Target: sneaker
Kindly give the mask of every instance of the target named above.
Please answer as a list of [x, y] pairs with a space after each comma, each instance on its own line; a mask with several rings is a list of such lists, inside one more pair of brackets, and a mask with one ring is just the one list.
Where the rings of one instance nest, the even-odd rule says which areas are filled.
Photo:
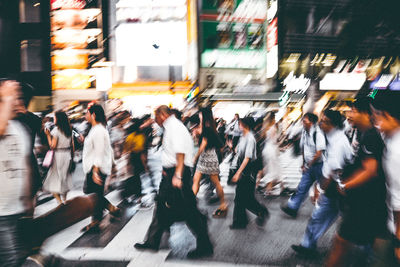
[[318, 254], [316, 250], [314, 249], [308, 248], [301, 245], [292, 245], [291, 248], [298, 254], [305, 257], [314, 257]]
[[293, 218], [296, 218], [297, 216], [297, 210], [292, 209], [287, 206], [281, 206], [281, 210], [288, 215]]
[[209, 248], [196, 248], [196, 249], [189, 252], [186, 258], [193, 259], [204, 257], [212, 256], [213, 254], [213, 248], [211, 247], [207, 247]]
[[259, 213], [256, 219], [256, 223], [259, 227], [263, 227], [264, 226], [267, 219], [269, 215], [269, 212], [268, 211], [264, 211], [264, 212]]

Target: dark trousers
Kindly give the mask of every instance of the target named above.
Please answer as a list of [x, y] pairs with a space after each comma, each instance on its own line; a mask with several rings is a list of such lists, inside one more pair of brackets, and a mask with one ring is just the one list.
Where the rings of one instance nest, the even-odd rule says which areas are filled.
[[0, 266], [9, 267], [20, 266], [25, 260], [28, 255], [28, 250], [24, 241], [23, 236], [21, 229], [21, 225], [20, 220], [25, 214], [17, 214], [19, 215], [4, 216], [0, 216]]
[[262, 214], [269, 213], [266, 207], [262, 205], [256, 200], [255, 195], [255, 183], [250, 176], [243, 175], [240, 179], [237, 184], [236, 191], [234, 202], [235, 203], [233, 215], [233, 224], [242, 226], [247, 225], [248, 221], [247, 215], [246, 213], [246, 209], [258, 216]]
[[104, 188], [105, 182], [107, 175], [103, 174], [100, 171], [100, 176], [103, 181], [102, 185], [99, 185], [93, 182], [93, 173], [91, 170], [91, 172], [87, 174], [84, 188], [84, 192], [87, 194], [95, 193], [97, 197], [97, 201], [96, 204], [92, 218], [93, 221], [101, 221], [103, 217], [103, 210], [107, 208], [110, 203], [104, 196]]
[[194, 235], [196, 236], [198, 248], [208, 248], [212, 246], [208, 236], [207, 217], [198, 210], [197, 205], [196, 198], [192, 190], [192, 186], [191, 173], [189, 168], [185, 167], [182, 179], [183, 185], [181, 189], [175, 188], [172, 185], [172, 178], [175, 172], [175, 168], [163, 169], [163, 175], [156, 201], [156, 206], [154, 210], [152, 221], [147, 233], [145, 242], [154, 247], [158, 248], [160, 244], [163, 233], [175, 222], [180, 221], [185, 221], [187, 225]]

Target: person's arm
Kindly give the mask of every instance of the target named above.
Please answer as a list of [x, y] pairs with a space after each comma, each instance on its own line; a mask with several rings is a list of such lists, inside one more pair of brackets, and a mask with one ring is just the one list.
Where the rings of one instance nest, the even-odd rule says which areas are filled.
[[[393, 213], [394, 221], [395, 231], [395, 235], [398, 240], [400, 240], [400, 211], [394, 211]], [[395, 248], [395, 257], [396, 257], [398, 262], [400, 262], [400, 248]]]
[[101, 179], [100, 174], [100, 167], [102, 163], [102, 158], [104, 154], [105, 142], [105, 137], [100, 131], [96, 131], [93, 136], [93, 140], [95, 140], [92, 153], [95, 155], [92, 170], [93, 177], [92, 177], [94, 182], [99, 185], [102, 185], [104, 181]]
[[235, 183], [239, 181], [243, 172], [250, 160], [251, 159], [246, 157], [243, 161], [239, 168], [234, 176], [233, 175], [232, 182], [234, 182]]
[[46, 134], [49, 146], [51, 149], [55, 149], [57, 147], [58, 139], [56, 136], [52, 136], [49, 130], [47, 129], [45, 129], [45, 134]]
[[183, 153], [176, 153], [176, 162], [177, 162], [175, 171], [174, 175], [172, 179], [172, 185], [177, 188], [181, 188], [182, 186], [182, 181], [184, 166], [184, 160], [185, 154]]
[[367, 182], [378, 175], [378, 161], [374, 158], [367, 158], [362, 161], [362, 165], [361, 169], [357, 171], [350, 178], [349, 177], [347, 182], [343, 184], [345, 190], [349, 190], [355, 188], [356, 188]]
[[18, 95], [19, 88], [19, 84], [17, 82], [13, 81], [6, 81], [0, 84], [0, 136], [3, 136], [7, 128], [8, 122], [12, 118], [13, 114], [13, 107], [16, 99]]
[[311, 166], [321, 158], [323, 151], [319, 150], [321, 151], [317, 151], [314, 156], [311, 162], [310, 161], [310, 166]]
[[207, 138], [203, 137], [199, 148], [194, 158], [194, 164], [197, 161], [202, 152], [206, 149], [207, 143], [208, 143]]

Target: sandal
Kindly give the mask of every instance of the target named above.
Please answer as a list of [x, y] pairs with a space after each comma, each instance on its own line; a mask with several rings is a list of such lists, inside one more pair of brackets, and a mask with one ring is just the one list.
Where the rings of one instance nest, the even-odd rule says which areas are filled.
[[99, 222], [92, 222], [81, 229], [81, 232], [90, 233], [96, 233], [100, 232]]
[[110, 211], [109, 210], [110, 215], [112, 215], [114, 217], [121, 217], [122, 215], [122, 210], [119, 208], [115, 208], [114, 210]]
[[227, 215], [227, 209], [224, 209], [224, 210], [220, 208], [219, 208], [213, 213], [212, 217], [213, 215], [213, 218], [225, 218]]

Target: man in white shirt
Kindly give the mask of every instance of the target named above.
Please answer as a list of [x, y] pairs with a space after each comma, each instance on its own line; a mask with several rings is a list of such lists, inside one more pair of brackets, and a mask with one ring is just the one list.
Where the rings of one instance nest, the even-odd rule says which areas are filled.
[[22, 233], [20, 219], [27, 215], [32, 217], [33, 211], [32, 182], [32, 167], [30, 158], [31, 154], [31, 138], [22, 124], [14, 119], [16, 114], [15, 109], [18, 105], [21, 95], [19, 84], [14, 81], [6, 81], [0, 84], [0, 184], [0, 266], [20, 266], [24, 261], [27, 256], [28, 249], [24, 240], [25, 236]]
[[[347, 138], [342, 129], [343, 127], [343, 117], [338, 111], [326, 110], [321, 118], [320, 125], [326, 135], [327, 141], [327, 146], [322, 169], [322, 178], [319, 184], [323, 184], [332, 179], [336, 180], [340, 171], [344, 168], [347, 163], [351, 161], [353, 154], [351, 146]], [[337, 219], [339, 211], [338, 202], [336, 197], [326, 193], [322, 192], [318, 199], [317, 204], [308, 223], [302, 243], [299, 245], [292, 245], [292, 249], [298, 253], [307, 256], [312, 256], [316, 255], [316, 248], [318, 239], [322, 236], [335, 221]]]
[[303, 162], [302, 169], [303, 175], [295, 193], [288, 201], [287, 206], [280, 208], [288, 215], [295, 218], [297, 215], [298, 210], [305, 199], [310, 188], [314, 182], [319, 180], [322, 175], [322, 154], [326, 147], [325, 137], [317, 125], [318, 117], [312, 113], [306, 113], [303, 117], [303, 129], [300, 142], [300, 147], [303, 152]]
[[[382, 132], [385, 137], [385, 142], [386, 148], [383, 155], [382, 162], [386, 178], [386, 183], [388, 195], [389, 217], [389, 228], [393, 233], [392, 245], [386, 255], [377, 255], [377, 259], [381, 262], [379, 266], [398, 266], [400, 263], [400, 175], [399, 177], [400, 169], [400, 111], [399, 107], [400, 99], [400, 92], [391, 91], [378, 94], [373, 104], [374, 108], [373, 112], [376, 127]], [[377, 251], [386, 246], [376, 246]], [[395, 259], [392, 258], [393, 252], [394, 248], [394, 255]]]
[[197, 239], [197, 248], [188, 254], [188, 258], [195, 258], [212, 255], [213, 253], [213, 247], [208, 237], [207, 218], [198, 209], [195, 195], [192, 190], [192, 180], [190, 167], [193, 167], [194, 148], [193, 141], [189, 132], [183, 124], [173, 115], [171, 110], [166, 106], [161, 106], [155, 111], [156, 123], [164, 128], [162, 144], [162, 155], [163, 177], [160, 186], [152, 222], [148, 230], [144, 243], [136, 243], [134, 248], [143, 249], [158, 250], [163, 233], [176, 221], [185, 221], [188, 226], [195, 235]]

